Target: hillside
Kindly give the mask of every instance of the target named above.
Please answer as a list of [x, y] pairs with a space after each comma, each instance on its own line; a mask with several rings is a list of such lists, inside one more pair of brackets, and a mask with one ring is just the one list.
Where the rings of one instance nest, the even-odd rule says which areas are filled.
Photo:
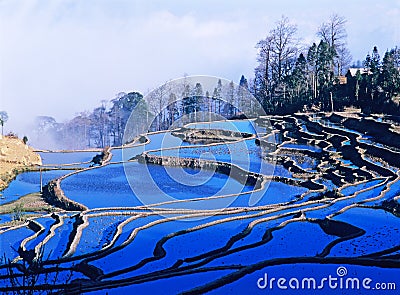
[[1, 137], [0, 140], [0, 190], [3, 190], [14, 177], [20, 172], [27, 169], [32, 166], [41, 164], [41, 159], [39, 155], [33, 151], [33, 149], [27, 145], [24, 144], [20, 139], [16, 138], [5, 137]]

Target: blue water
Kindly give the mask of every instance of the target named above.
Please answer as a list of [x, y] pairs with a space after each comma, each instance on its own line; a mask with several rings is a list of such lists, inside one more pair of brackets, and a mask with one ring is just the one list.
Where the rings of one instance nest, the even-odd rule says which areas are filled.
[[65, 216], [63, 225], [56, 230], [55, 236], [50, 239], [43, 248], [44, 252], [43, 256], [52, 259], [57, 259], [61, 257], [64, 253], [67, 247], [69, 239], [70, 234], [73, 228], [74, 219], [66, 217]]
[[[267, 229], [269, 229], [273, 228], [277, 226], [283, 222], [293, 218], [293, 216], [289, 216], [287, 217], [282, 217], [275, 219], [259, 223], [252, 228], [250, 233], [248, 235], [241, 239], [235, 242], [232, 248], [237, 248], [248, 245], [256, 243], [261, 241]], [[262, 218], [269, 217], [273, 215], [271, 214], [267, 214], [263, 216], [262, 217]]]
[[66, 164], [79, 163], [91, 161], [95, 155], [99, 153], [100, 152], [87, 151], [89, 152], [74, 152], [70, 153], [64, 152], [39, 152], [40, 157], [41, 155], [43, 165], [55, 165]]
[[[339, 294], [350, 295], [362, 295], [370, 293], [382, 295], [387, 294], [396, 294], [399, 283], [400, 270], [396, 269], [390, 269], [352, 265], [322, 264], [309, 263], [309, 264], [288, 264], [273, 266], [263, 267], [240, 278], [241, 279], [212, 291], [206, 294], [272, 294], [276, 295], [293, 294], [320, 294], [335, 295]], [[290, 288], [288, 282], [292, 279], [297, 279], [300, 283], [300, 287], [303, 278], [314, 278], [318, 287], [323, 279], [329, 280], [329, 276], [337, 280], [332, 282], [332, 287], [336, 281], [336, 288], [331, 288], [326, 280], [322, 289], [310, 290], [306, 288], [302, 289], [294, 289]], [[396, 291], [390, 290], [372, 290], [376, 283], [387, 283], [390, 282], [396, 282]], [[360, 282], [360, 289], [345, 288], [345, 283], [347, 278], [358, 278]], [[348, 274], [344, 278], [344, 284], [342, 288], [340, 286], [340, 278], [337, 274], [337, 270], [340, 266], [346, 268]], [[369, 277], [372, 281], [368, 285], [372, 288], [368, 290], [362, 288], [362, 280]], [[283, 290], [278, 288], [277, 282], [281, 277], [286, 280], [284, 285], [288, 288]], [[256, 282], [262, 278], [261, 286], [263, 286], [265, 277], [267, 277], [267, 287], [264, 289], [259, 289]], [[272, 279], [272, 288], [269, 287]], [[264, 260], [268, 259], [266, 254]]]
[[48, 233], [50, 228], [55, 222], [56, 221], [52, 218], [48, 217], [41, 217], [34, 220], [39, 223], [45, 228], [44, 232], [39, 235], [38, 236], [36, 239], [30, 241], [26, 244], [26, 248], [29, 249], [34, 249], [36, 245], [37, 245], [44, 240]]
[[11, 214], [0, 214], [0, 224], [3, 223], [5, 223], [13, 220], [13, 215]]
[[[242, 218], [173, 237], [165, 243], [166, 256], [159, 260], [145, 264], [140, 268], [114, 278], [119, 279], [143, 275], [170, 267], [180, 259], [188, 258], [224, 247], [232, 237], [246, 229], [255, 218], [276, 217], [256, 225], [248, 236], [242, 238], [229, 247], [235, 251], [214, 259], [203, 266], [212, 268], [208, 271], [178, 276], [89, 294], [128, 294], [133, 293], [174, 294], [197, 287], [236, 272], [235, 269], [216, 270], [211, 267], [230, 266], [250, 266], [265, 260], [294, 257], [315, 256], [338, 237], [326, 234], [316, 223], [297, 221], [273, 232], [273, 239], [267, 243], [258, 244], [268, 229], [275, 228], [294, 216], [279, 217], [278, 214], [293, 213], [324, 205], [318, 204], [304, 206], [303, 202], [315, 194], [304, 188], [273, 181], [262, 191], [250, 194], [253, 187], [243, 185], [226, 175], [205, 170], [140, 164], [136, 162], [132, 163], [109, 165], [79, 173], [65, 179], [61, 185], [67, 197], [87, 205], [89, 208], [139, 206], [168, 201], [177, 201], [173, 203], [157, 205], [156, 208], [210, 209], [271, 205], [293, 201], [301, 206], [294, 208], [275, 206], [269, 209], [248, 210], [234, 215], [217, 215], [205, 218], [186, 217], [182, 222], [171, 220], [139, 231], [133, 242], [125, 248], [99, 260], [91, 261], [90, 264], [101, 267], [106, 273], [134, 265], [153, 256], [156, 244], [165, 236], [217, 220], [234, 216]], [[167, 133], [149, 134], [150, 144], [112, 150], [114, 162], [126, 160], [145, 151], [164, 149], [154, 153], [160, 155], [209, 159], [236, 164], [244, 169], [269, 175], [292, 177], [292, 173], [282, 166], [263, 160], [264, 152], [252, 139], [241, 142], [202, 147], [183, 142]], [[354, 225], [366, 231], [365, 235], [334, 245], [329, 257], [353, 257], [368, 254], [397, 246], [400, 239], [399, 218], [382, 210], [363, 208], [353, 208], [333, 218]], [[311, 277], [320, 278], [336, 274], [337, 265], [322, 265], [313, 263], [263, 267], [259, 270], [250, 270], [236, 281], [210, 292], [210, 294], [323, 294], [366, 294], [361, 290], [356, 291], [323, 289], [319, 291], [301, 290], [285, 290], [280, 292], [275, 284], [273, 290], [257, 288], [257, 281], [267, 273], [269, 277]], [[89, 226], [84, 229], [75, 255], [88, 254], [100, 249], [111, 240], [118, 224], [133, 215], [104, 217], [89, 217]], [[377, 188], [358, 194], [353, 198], [342, 200], [326, 208], [304, 212], [307, 218], [324, 218], [351, 204], [379, 195], [385, 187], [380, 179], [373, 179], [365, 183], [352, 185], [340, 191], [346, 195], [352, 195], [360, 190], [380, 184]], [[5, 203], [24, 194], [39, 190], [39, 172], [22, 173], [3, 193]], [[45, 257], [56, 258], [65, 252], [75, 219], [71, 217], [60, 227], [44, 247]], [[348, 277], [353, 276], [361, 277], [370, 276], [374, 282], [398, 281], [400, 270], [345, 265], [349, 272]], [[0, 248], [10, 258], [17, 256], [12, 247], [16, 249], [24, 238], [33, 234], [28, 228], [22, 228], [0, 234]], [[115, 245], [121, 245], [136, 227], [145, 227], [152, 222], [182, 215], [165, 213], [136, 219], [125, 226]], [[74, 154], [60, 153], [43, 154], [45, 164], [62, 164], [89, 161], [96, 153], [83, 152]], [[192, 128], [213, 128], [255, 133], [258, 127], [247, 121], [233, 121], [188, 125]], [[45, 233], [27, 244], [29, 250], [45, 238], [48, 230], [54, 222], [53, 218], [43, 217], [36, 220], [46, 227]], [[309, 157], [292, 156], [302, 169], [316, 169], [317, 161]], [[289, 143], [283, 147], [321, 152], [319, 147]], [[70, 171], [50, 171], [43, 173], [44, 183]], [[400, 183], [398, 180], [384, 199], [392, 199], [400, 193]], [[337, 188], [331, 181], [321, 178], [315, 181], [325, 184], [330, 189]], [[261, 217], [243, 218], [262, 210], [266, 210]], [[0, 223], [10, 220], [12, 215], [0, 215]], [[307, 192], [311, 193], [302, 200], [296, 198]], [[202, 257], [193, 262], [185, 262], [183, 266], [202, 261]], [[135, 208], [132, 212], [148, 212], [143, 209]], [[334, 128], [345, 129], [338, 125], [327, 123]], [[354, 165], [350, 161], [342, 160], [344, 165]], [[219, 195], [236, 194], [225, 198], [219, 198]], [[76, 262], [69, 262], [60, 266], [68, 266]], [[379, 204], [381, 199], [368, 205]], [[164, 150], [171, 147], [179, 147], [172, 150]], [[189, 199], [197, 199], [190, 202], [183, 202]], [[122, 213], [127, 209], [119, 208]], [[237, 252], [243, 246], [247, 248]], [[77, 274], [74, 278], [83, 277]], [[303, 131], [309, 132], [304, 126]]]
[[[285, 227], [272, 232], [272, 240], [256, 247], [252, 247], [217, 259], [209, 264], [210, 266], [223, 265], [228, 265], [234, 263], [244, 265], [249, 265], [267, 259], [303, 256], [313, 256], [322, 251], [326, 245], [337, 238], [326, 234], [317, 224], [305, 222], [288, 223]], [[313, 233], [311, 238], [305, 239], [311, 231]]]
[[355, 185], [351, 185], [342, 189], [341, 192], [342, 194], [346, 196], [351, 195], [358, 191], [375, 186], [376, 185], [384, 182], [384, 180], [382, 179], [375, 179], [370, 181], [364, 182], [360, 184]]
[[345, 199], [340, 200], [334, 203], [330, 206], [321, 210], [309, 212], [306, 217], [315, 218], [324, 218], [324, 217], [335, 213], [348, 206], [365, 200], [371, 198], [377, 197], [380, 193], [382, 189], [383, 186], [374, 189], [359, 193], [355, 196], [351, 198]]
[[234, 164], [248, 171], [259, 173], [272, 176], [274, 167], [266, 162], [262, 160], [262, 151], [260, 147], [256, 145], [254, 139], [250, 139], [244, 141], [226, 144], [221, 144], [204, 147], [194, 147], [164, 150], [150, 153], [154, 155], [187, 158], [199, 158], [207, 160], [214, 160]]
[[158, 133], [152, 134], [147, 135], [149, 142], [145, 144], [141, 145], [129, 146], [121, 148], [116, 148], [111, 150], [112, 154], [113, 154], [112, 159], [113, 162], [117, 162], [130, 160], [131, 158], [141, 154], [146, 151], [176, 147], [195, 145], [190, 143], [182, 141], [179, 137], [174, 136], [169, 132], [162, 132]]
[[267, 184], [265, 189], [257, 193], [253, 193], [253, 200], [258, 200], [257, 204], [249, 204], [248, 198], [243, 198], [243, 197], [236, 199], [232, 205], [233, 207], [238, 206], [242, 207], [252, 205], [260, 206], [288, 202], [294, 200], [302, 194], [308, 191], [306, 188], [294, 186], [279, 182], [272, 181]]
[[[137, 235], [133, 241], [120, 251], [113, 253], [107, 257], [91, 262], [92, 264], [102, 268], [106, 273], [121, 269], [137, 264], [142, 260], [149, 257], [153, 257], [153, 252], [157, 242], [163, 237], [171, 233], [181, 230], [192, 228], [200, 223], [206, 222], [204, 218], [199, 221], [187, 221], [183, 220], [173, 221], [173, 220], [155, 225], [149, 228], [139, 231]], [[207, 221], [215, 220], [215, 218], [208, 218]], [[138, 273], [143, 273], [141, 268]], [[108, 263], [113, 260], [112, 264]], [[207, 240], [202, 242], [207, 243]]]
[[383, 198], [377, 201], [381, 202], [384, 200], [389, 200], [393, 199], [398, 196], [400, 195], [400, 180], [397, 180], [393, 182], [390, 187], [390, 190], [386, 192]]
[[[134, 272], [130, 272], [129, 275], [138, 275], [155, 271], [170, 267], [179, 259], [191, 257], [225, 246], [231, 237], [233, 232], [239, 232], [246, 228], [249, 220], [238, 220], [215, 225], [214, 226], [198, 230], [174, 237], [166, 242], [163, 247], [167, 253], [164, 258], [148, 264]], [[197, 224], [188, 224], [189, 228], [194, 226]], [[211, 236], [215, 237], [212, 239], [208, 238]], [[195, 243], [196, 247], [192, 247]]]
[[111, 289], [90, 292], [85, 294], [96, 295], [102, 295], [107, 294], [111, 295], [130, 294], [178, 294], [185, 290], [189, 290], [199, 285], [204, 284], [211, 281], [215, 279], [226, 275], [233, 272], [229, 270], [215, 270], [213, 271], [196, 273], [173, 277], [166, 279], [161, 279], [144, 283]]
[[14, 258], [18, 256], [18, 255], [17, 251], [22, 241], [29, 236], [30, 236], [35, 233], [34, 232], [26, 227], [21, 227], [23, 228], [13, 229], [15, 230], [5, 232], [0, 234], [0, 246], [1, 254], [0, 265], [5, 263], [4, 262], [3, 257], [6, 256], [7, 258], [12, 260]]
[[99, 217], [92, 217], [88, 219], [89, 224], [84, 230], [80, 241], [78, 244], [77, 249], [74, 255], [80, 255], [94, 252], [101, 249], [105, 244], [111, 241], [116, 229], [118, 224], [127, 219], [130, 216], [103, 216]]
[[[203, 197], [239, 192], [243, 189], [243, 185], [223, 174], [215, 173], [211, 171], [200, 171], [200, 169], [188, 169], [198, 171], [197, 174], [184, 173], [185, 171], [179, 168], [166, 167], [155, 165], [146, 165], [134, 162], [125, 164], [125, 170], [123, 164], [110, 165], [97, 169], [88, 170], [71, 176], [62, 181], [61, 186], [66, 196], [71, 199], [83, 204], [91, 208], [101, 207], [136, 206], [161, 202], [176, 199], [185, 199]], [[185, 174], [185, 180], [181, 177]]]
[[[19, 174], [14, 181], [12, 181], [6, 189], [2, 191], [2, 199], [0, 199], [0, 204], [8, 203], [15, 200], [24, 195], [31, 193], [40, 191], [40, 172], [24, 172], [26, 173]], [[51, 180], [59, 177], [70, 172], [66, 170], [53, 170], [49, 171], [42, 171], [42, 179], [43, 185], [47, 184]]]
[[[353, 225], [365, 230], [367, 232], [363, 236], [338, 244], [340, 245], [335, 246], [331, 253], [332, 256], [358, 256], [372, 253], [397, 246], [400, 239], [400, 227], [399, 218], [383, 210], [377, 210], [365, 208], [353, 208], [337, 216], [333, 219], [350, 223]], [[364, 217], [368, 215], [368, 219]]]

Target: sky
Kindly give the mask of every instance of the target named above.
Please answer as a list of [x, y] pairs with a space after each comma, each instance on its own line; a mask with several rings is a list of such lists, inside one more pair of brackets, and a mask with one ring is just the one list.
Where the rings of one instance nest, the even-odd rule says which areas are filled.
[[382, 56], [386, 50], [400, 45], [400, 0], [328, 0], [311, 1], [305, 0], [281, 0], [277, 1], [261, 0], [238, 1], [198, 0], [157, 0], [153, 1], [139, 0], [0, 0], [0, 111], [7, 111], [9, 118], [4, 130], [17, 132], [21, 136], [30, 131], [34, 117], [40, 115], [53, 116], [59, 123], [70, 119], [78, 113], [99, 106], [102, 100], [110, 100], [121, 92], [139, 91], [143, 94], [169, 80], [187, 75], [211, 75], [238, 82], [242, 74], [251, 79], [256, 63], [256, 43], [267, 35], [283, 15], [289, 18], [290, 22], [297, 25], [300, 42], [306, 46], [318, 41], [316, 34], [318, 27], [334, 13], [347, 18], [347, 42], [354, 61], [364, 59], [376, 44]]

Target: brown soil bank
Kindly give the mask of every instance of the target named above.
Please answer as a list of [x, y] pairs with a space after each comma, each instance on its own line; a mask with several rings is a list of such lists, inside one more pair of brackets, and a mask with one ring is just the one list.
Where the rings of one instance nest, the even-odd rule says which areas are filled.
[[182, 127], [181, 129], [171, 132], [171, 134], [182, 139], [184, 141], [194, 143], [201, 142], [205, 143], [224, 142], [236, 141], [243, 138], [249, 138], [253, 136], [252, 134], [245, 133], [232, 131], [228, 130], [204, 129], [194, 129]]
[[41, 165], [41, 159], [39, 155], [30, 147], [24, 144], [21, 140], [17, 138], [3, 137], [0, 136], [0, 191], [7, 187], [8, 183], [15, 178], [18, 173], [28, 170], [36, 165]]
[[60, 179], [53, 179], [48, 184], [43, 187], [43, 191], [42, 195], [45, 201], [49, 204], [65, 210], [72, 211], [84, 211], [89, 209], [86, 206], [69, 199], [65, 196], [60, 186]]
[[151, 155], [144, 153], [137, 158], [140, 163], [148, 163], [158, 165], [176, 167], [202, 168], [210, 170], [227, 175], [235, 179], [241, 183], [246, 185], [250, 185], [255, 186], [255, 189], [259, 189], [263, 180], [263, 178], [260, 174], [252, 172], [248, 172], [241, 168], [237, 166], [222, 162], [190, 158], [168, 157], [159, 156]]

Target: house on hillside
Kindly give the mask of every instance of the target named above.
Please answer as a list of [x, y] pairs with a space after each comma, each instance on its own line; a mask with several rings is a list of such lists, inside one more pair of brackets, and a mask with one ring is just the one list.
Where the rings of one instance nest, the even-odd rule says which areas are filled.
[[339, 75], [341, 76], [337, 76], [334, 82], [334, 84], [344, 85], [347, 84], [347, 77], [345, 76]]
[[357, 73], [357, 71], [360, 71], [360, 74], [363, 75], [368, 75], [372, 74], [372, 73], [369, 68], [349, 68], [345, 76], [347, 77], [347, 79], [355, 77]]

